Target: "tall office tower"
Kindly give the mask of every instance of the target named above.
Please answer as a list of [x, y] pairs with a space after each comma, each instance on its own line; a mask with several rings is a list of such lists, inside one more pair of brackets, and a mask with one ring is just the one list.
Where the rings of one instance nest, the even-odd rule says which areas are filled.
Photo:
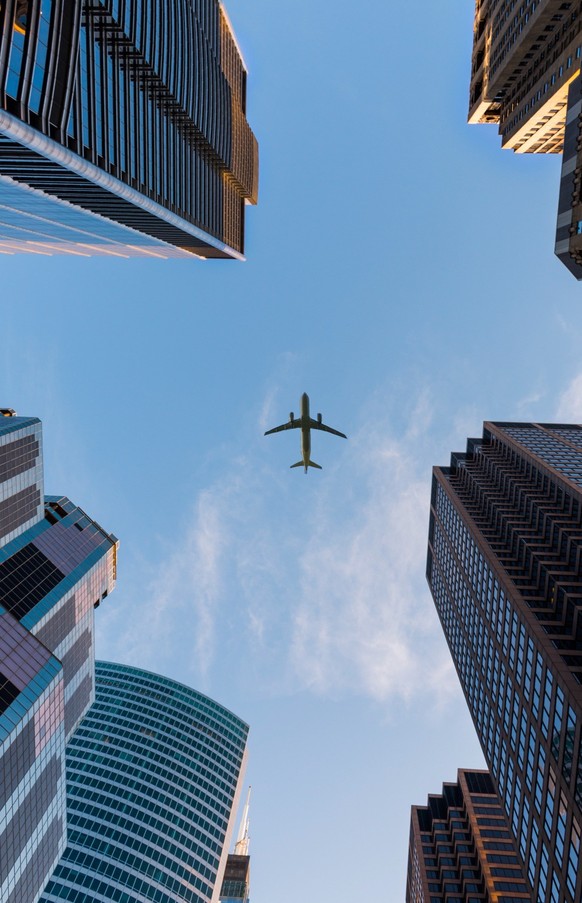
[[565, 131], [559, 198], [555, 253], [577, 279], [582, 279], [582, 120], [582, 79], [579, 74], [570, 85]]
[[220, 896], [220, 903], [248, 903], [250, 891], [249, 820], [250, 786], [244, 808], [234, 853], [228, 855]]
[[524, 0], [520, 3], [510, 0], [476, 0], [475, 11], [469, 109], [469, 123], [498, 123], [503, 147], [522, 153], [560, 153], [562, 148], [569, 85], [580, 71], [582, 28], [579, 2], [558, 0]]
[[523, 867], [536, 901], [578, 903], [582, 898], [582, 869], [579, 864], [582, 823], [582, 426], [487, 422], [481, 439], [468, 439], [466, 454], [452, 454], [450, 466], [434, 468], [430, 517], [427, 578], [492, 778], [503, 804]]
[[93, 699], [93, 607], [114, 588], [117, 542], [66, 498], [43, 496], [42, 438], [40, 421], [35, 418], [4, 416], [0, 418], [0, 900], [4, 903], [35, 903], [65, 846], [66, 832], [65, 743]]
[[[469, 123], [498, 123], [502, 146], [520, 153], [561, 153], [564, 146], [566, 121], [579, 114], [572, 112], [580, 96], [579, 89], [569, 94], [569, 90], [580, 71], [582, 51], [582, 8], [580, 2], [555, 0], [476, 0], [470, 90]], [[582, 278], [582, 268], [576, 270], [576, 260], [569, 250], [570, 228], [578, 221], [579, 189], [576, 193], [560, 197], [555, 252], [577, 278]]]
[[208, 698], [172, 680], [131, 667], [96, 662], [97, 698], [67, 748], [68, 814], [68, 845], [41, 900], [45, 903], [69, 900], [79, 903], [139, 903], [153, 900], [157, 903], [209, 903], [218, 900], [242, 777], [248, 728], [239, 718]]
[[221, 0], [6, 0], [0, 7], [0, 252], [158, 257], [242, 258], [244, 247], [244, 206], [257, 201], [258, 147], [246, 119], [246, 70]]
[[444, 900], [460, 903], [514, 903], [531, 901], [506, 820], [490, 776], [486, 771], [459, 770], [456, 783], [444, 783], [441, 795], [429, 795], [426, 806], [412, 806], [406, 897], [406, 903], [440, 903]]

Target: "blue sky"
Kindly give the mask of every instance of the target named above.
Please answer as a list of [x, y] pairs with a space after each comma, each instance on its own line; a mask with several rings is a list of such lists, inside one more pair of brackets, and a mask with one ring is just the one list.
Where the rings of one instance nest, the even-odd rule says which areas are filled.
[[[446, 1], [423, 9], [369, 0], [362, 8], [343, 2], [232, 0], [227, 7], [249, 68], [248, 114], [261, 151], [260, 204], [247, 210], [247, 262], [127, 261], [9, 258], [2, 260], [2, 403], [44, 419], [46, 491], [67, 494], [121, 539], [118, 588], [98, 612], [98, 657], [135, 664], [180, 679], [226, 704], [250, 723], [251, 845], [254, 903], [360, 899], [404, 900], [410, 806], [455, 777], [457, 769], [483, 763], [424, 579], [431, 469], [481, 431], [483, 419], [582, 420], [582, 305], [579, 285], [553, 255], [560, 159], [502, 153], [495, 128], [465, 125], [473, 19], [471, 5]], [[264, 430], [285, 420], [304, 390], [329, 424], [349, 434], [348, 442], [317, 434], [312, 455], [325, 469], [305, 475], [288, 467], [300, 457], [296, 433], [263, 438]]]

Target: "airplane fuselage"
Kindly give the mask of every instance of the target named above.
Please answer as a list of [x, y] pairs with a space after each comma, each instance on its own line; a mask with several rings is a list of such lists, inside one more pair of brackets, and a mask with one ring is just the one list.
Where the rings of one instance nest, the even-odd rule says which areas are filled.
[[310, 417], [309, 398], [306, 392], [302, 394], [301, 401], [301, 453], [306, 474], [308, 471], [308, 465], [310, 460], [311, 448], [311, 432]]

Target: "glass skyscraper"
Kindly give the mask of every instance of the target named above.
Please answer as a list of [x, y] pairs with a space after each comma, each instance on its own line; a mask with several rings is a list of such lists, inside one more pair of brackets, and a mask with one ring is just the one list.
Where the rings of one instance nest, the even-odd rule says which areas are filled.
[[504, 813], [490, 776], [487, 772], [461, 769], [458, 773], [457, 783], [444, 783], [441, 794], [430, 794], [426, 806], [412, 806], [406, 897], [406, 903], [472, 903], [527, 903], [531, 900]]
[[478, 735], [534, 899], [540, 903], [578, 903], [582, 898], [582, 869], [580, 863], [582, 811], [582, 426], [487, 422], [482, 437], [468, 440], [466, 453], [453, 453], [449, 467], [434, 467], [430, 518], [427, 578]]
[[42, 898], [42, 903], [69, 900], [78, 903], [165, 903], [218, 901], [241, 786], [248, 726], [221, 705], [182, 684], [136, 668], [96, 662], [97, 699], [67, 746], [68, 820], [68, 845]]
[[244, 207], [257, 201], [258, 146], [246, 120], [246, 70], [225, 10], [217, 0], [8, 0], [0, 6], [0, 253], [22, 253], [164, 257], [175, 256], [242, 258], [244, 247]]
[[1, 416], [0, 421], [0, 900], [4, 903], [35, 903], [66, 843], [65, 744], [94, 698], [93, 611], [114, 587], [117, 541], [64, 496], [44, 496], [41, 423], [36, 417]]
[[228, 855], [220, 896], [220, 903], [248, 903], [250, 895], [249, 814], [250, 792], [251, 788], [249, 787], [246, 803], [244, 808], [234, 852]]

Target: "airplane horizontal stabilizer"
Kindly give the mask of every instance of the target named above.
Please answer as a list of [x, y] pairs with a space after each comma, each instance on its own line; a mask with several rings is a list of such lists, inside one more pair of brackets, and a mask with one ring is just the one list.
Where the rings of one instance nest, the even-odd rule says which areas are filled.
[[300, 461], [290, 466], [291, 469], [297, 467], [303, 467], [304, 465], [304, 464], [303, 460]]
[[322, 469], [322, 467], [318, 464], [310, 460], [308, 466], [319, 469]]

